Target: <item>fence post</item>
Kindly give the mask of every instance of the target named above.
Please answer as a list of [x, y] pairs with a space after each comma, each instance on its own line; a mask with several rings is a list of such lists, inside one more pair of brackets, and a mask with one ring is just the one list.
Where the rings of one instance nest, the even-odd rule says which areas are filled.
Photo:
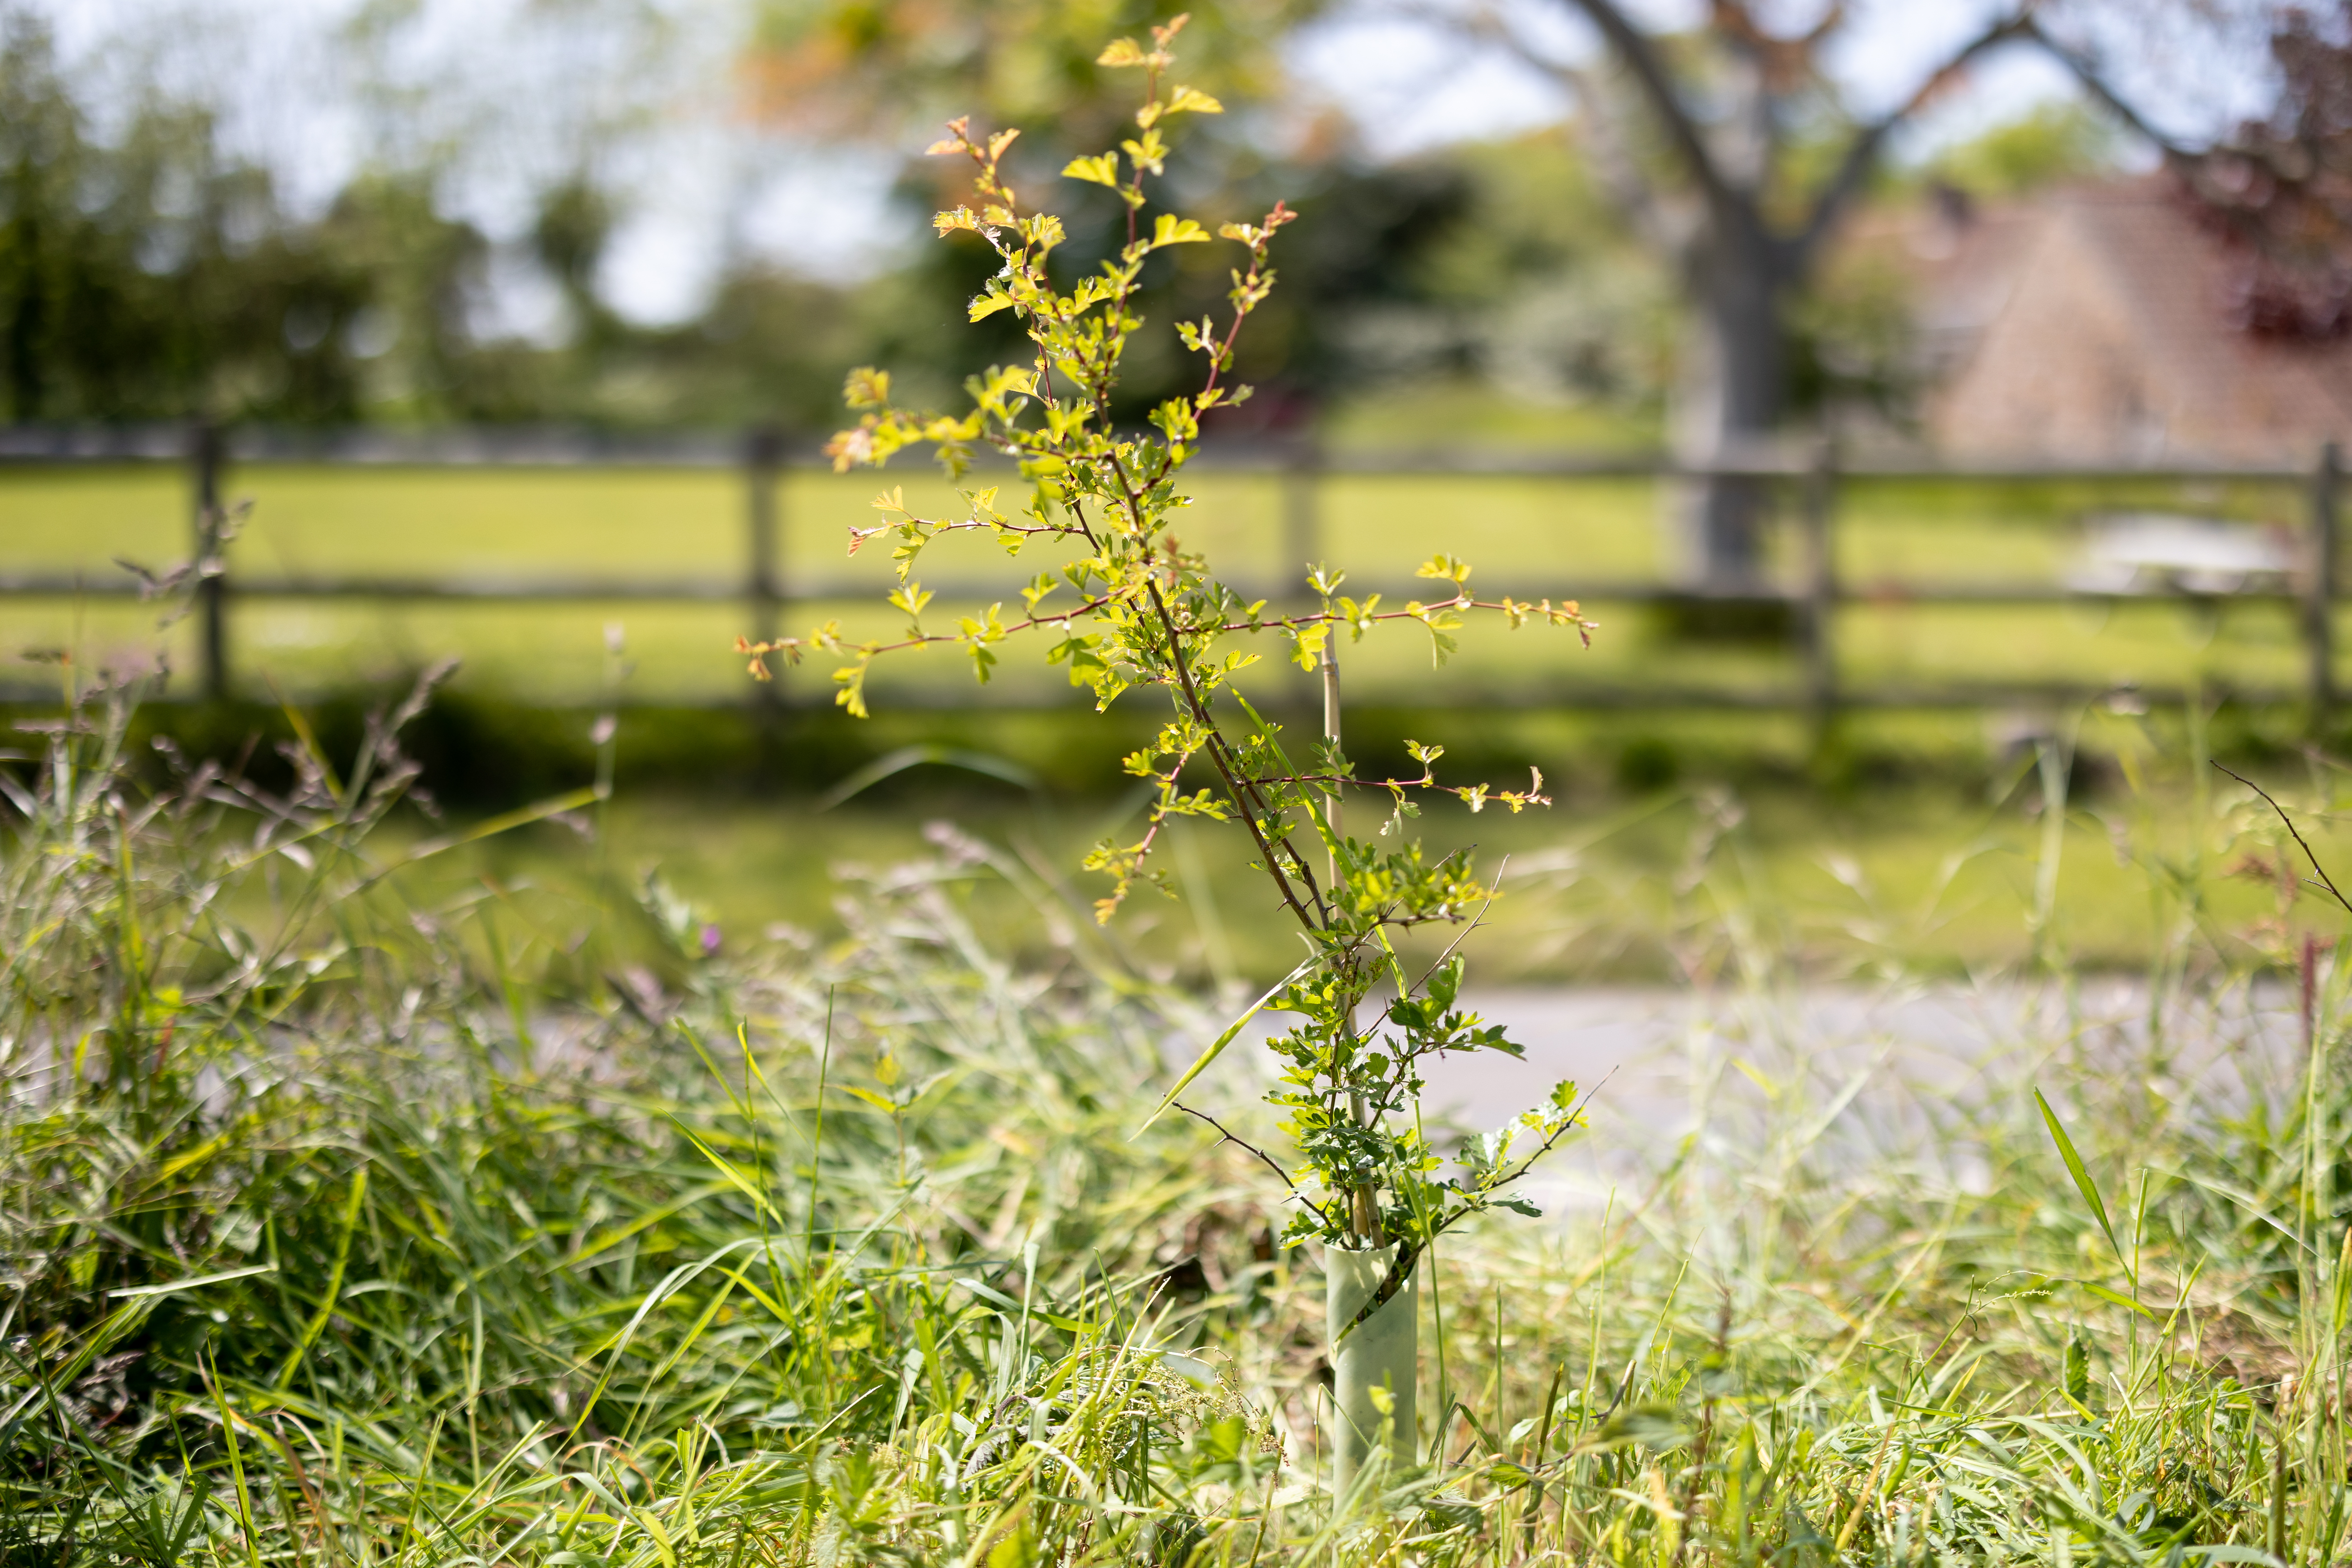
[[225, 442], [221, 428], [208, 420], [192, 428], [189, 448], [193, 498], [194, 552], [199, 575], [195, 588], [199, 641], [199, 672], [202, 695], [208, 700], [220, 701], [229, 695], [226, 618], [226, 594], [225, 519], [221, 500], [221, 474], [225, 462]]
[[1807, 710], [1816, 743], [1825, 737], [1834, 715], [1837, 695], [1833, 631], [1837, 588], [1832, 534], [1837, 456], [1834, 443], [1825, 436], [1817, 445], [1803, 481], [1801, 514], [1804, 542], [1802, 556], [1802, 658]]
[[2307, 679], [2312, 725], [2316, 729], [2328, 720], [2336, 701], [2332, 611], [2338, 552], [2337, 497], [2341, 476], [2341, 453], [2336, 442], [2325, 443], [2310, 480], [2310, 513], [2304, 590], [2304, 627], [2308, 662]]
[[[746, 591], [753, 640], [772, 641], [778, 636], [782, 594], [780, 557], [779, 476], [783, 443], [782, 431], [772, 425], [762, 424], [749, 430], [745, 443], [746, 518], [748, 535]], [[781, 706], [777, 681], [757, 683], [754, 700], [765, 710]], [[780, 673], [785, 661], [775, 659], [771, 666]]]
[[[1320, 546], [1319, 489], [1322, 458], [1319, 444], [1311, 434], [1298, 437], [1288, 455], [1282, 475], [1280, 531], [1281, 546], [1286, 559], [1279, 565], [1274, 598], [1284, 602], [1305, 595], [1304, 574], [1318, 563]], [[1302, 574], [1296, 579], [1288, 575], [1293, 571]]]

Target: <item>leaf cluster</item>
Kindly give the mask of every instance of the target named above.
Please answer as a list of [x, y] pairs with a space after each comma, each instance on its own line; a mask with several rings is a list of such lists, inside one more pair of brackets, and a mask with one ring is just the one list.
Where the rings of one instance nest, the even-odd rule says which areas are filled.
[[[1500, 1193], [1584, 1121], [1574, 1082], [1557, 1083], [1546, 1101], [1499, 1130], [1468, 1139], [1456, 1153], [1453, 1176], [1418, 1124], [1426, 1064], [1452, 1053], [1490, 1051], [1524, 1060], [1525, 1049], [1476, 1013], [1457, 1005], [1465, 964], [1452, 953], [1412, 985], [1391, 962], [1399, 994], [1367, 1031], [1353, 1026], [1360, 994], [1334, 976], [1308, 976], [1293, 983], [1277, 1004], [1303, 1021], [1268, 1042], [1286, 1066], [1268, 1099], [1287, 1113], [1283, 1126], [1306, 1158], [1298, 1173], [1302, 1210], [1290, 1222], [1290, 1239], [1328, 1239], [1370, 1219], [1410, 1257], [1444, 1232], [1494, 1206], [1536, 1215], [1532, 1204]], [[1373, 1215], [1334, 1215], [1368, 1190], [1382, 1194]], [[1409, 1130], [1390, 1131], [1391, 1120], [1412, 1122]]]
[[[1343, 594], [1344, 573], [1314, 567], [1310, 603], [1278, 608], [1228, 585], [1173, 526], [1190, 500], [1178, 484], [1209, 416], [1251, 396], [1233, 374], [1241, 332], [1277, 284], [1273, 246], [1295, 214], [1279, 200], [1259, 221], [1209, 226], [1153, 203], [1175, 126], [1223, 110], [1216, 97], [1172, 77], [1181, 17], [1104, 49], [1099, 66], [1141, 72], [1141, 101], [1118, 146], [1067, 161], [1064, 177], [1114, 192], [1123, 210], [1124, 240], [1090, 272], [1058, 277], [1054, 257], [1068, 237], [1058, 215], [1023, 202], [1006, 170], [1017, 129], [983, 132], [961, 117], [928, 151], [969, 165], [970, 197], [933, 218], [939, 236], [984, 244], [1000, 264], [967, 305], [971, 322], [1010, 313], [1032, 347], [1028, 363], [993, 366], [968, 380], [969, 407], [948, 415], [898, 405], [887, 370], [852, 372], [845, 394], [858, 420], [827, 447], [837, 470], [881, 465], [911, 447], [929, 447], [958, 487], [962, 516], [921, 517], [895, 488], [874, 501], [884, 521], [852, 531], [850, 550], [888, 539], [903, 635], [850, 644], [834, 623], [803, 637], [738, 644], [756, 678], [770, 676], [769, 658], [834, 653], [837, 703], [863, 717], [868, 674], [878, 658], [941, 645], [961, 650], [984, 683], [1014, 637], [1044, 635], [1045, 658], [1104, 710], [1131, 689], [1157, 688], [1172, 715], [1126, 770], [1152, 785], [1140, 835], [1097, 845], [1086, 865], [1111, 881], [1096, 911], [1107, 922], [1139, 883], [1165, 887], [1150, 860], [1161, 831], [1178, 817], [1236, 825], [1310, 953], [1278, 1003], [1307, 1020], [1278, 1048], [1293, 1065], [1280, 1095], [1320, 1200], [1302, 1190], [1300, 1234], [1354, 1247], [1421, 1242], [1487, 1202], [1481, 1184], [1509, 1164], [1509, 1138], [1481, 1154], [1466, 1186], [1433, 1184], [1440, 1161], [1418, 1131], [1400, 1131], [1421, 1085], [1414, 1065], [1428, 1055], [1504, 1044], [1451, 1010], [1460, 964], [1408, 985], [1389, 938], [1425, 923], [1467, 921], [1493, 895], [1461, 856], [1431, 860], [1402, 830], [1422, 794], [1451, 794], [1472, 808], [1549, 805], [1538, 772], [1525, 791], [1439, 782], [1436, 747], [1413, 747], [1421, 775], [1361, 779], [1333, 733], [1310, 745], [1302, 760], [1235, 682], [1263, 658], [1249, 643], [1270, 635], [1303, 669], [1331, 672], [1340, 633], [1353, 643], [1384, 623], [1418, 626], [1442, 665], [1472, 613], [1572, 628], [1589, 643], [1591, 627], [1577, 604], [1478, 598], [1467, 563], [1441, 552], [1420, 570], [1444, 595], [1395, 606]], [[1137, 303], [1146, 264], [1163, 250], [1221, 242], [1235, 247], [1223, 311], [1173, 323], [1178, 340], [1201, 363], [1194, 389], [1159, 403], [1143, 430], [1116, 426], [1113, 401], [1129, 344], [1145, 324]], [[1061, 558], [1021, 587], [1019, 611], [1001, 600], [948, 630], [923, 618], [932, 597], [916, 573], [932, 542], [955, 532], [984, 533], [1012, 555], [1045, 548]], [[1378, 1049], [1353, 1022], [1374, 985], [1395, 983], [1399, 1043]], [[1338, 802], [1351, 788], [1381, 791], [1391, 810], [1372, 842], [1346, 836]], [[1011, 466], [1028, 490], [1024, 501], [999, 503], [1003, 487], [961, 488], [984, 453]], [[1535, 1113], [1549, 1146], [1569, 1125]]]

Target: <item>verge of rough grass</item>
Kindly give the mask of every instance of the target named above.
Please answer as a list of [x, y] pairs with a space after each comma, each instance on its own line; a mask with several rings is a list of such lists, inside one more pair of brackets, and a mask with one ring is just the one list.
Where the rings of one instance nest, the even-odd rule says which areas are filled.
[[[2347, 1314], [2338, 969], [2314, 952], [2315, 1052], [2269, 1052], [2247, 1027], [2251, 979], [2221, 967], [2201, 929], [2197, 855], [2150, 869], [2177, 935], [2151, 976], [2145, 1028], [2090, 1024], [2050, 942], [2045, 988], [1965, 1093], [1908, 1081], [1891, 1057], [1814, 1039], [1774, 985], [1770, 923], [1742, 905], [1736, 858], [1695, 847], [1691, 889], [1717, 900], [1727, 991], [1686, 1137], [1597, 1133], [1588, 1153], [1616, 1195], [1559, 1224], [1450, 1240], [1433, 1267], [1422, 1466], [1328, 1495], [1316, 1434], [1321, 1293], [1313, 1259], [1267, 1244], [1280, 1188], [1260, 1164], [1196, 1124], [1131, 1138], [1174, 1045], [1217, 1018], [1126, 970], [1015, 858], [942, 828], [922, 859], [866, 875], [826, 946], [712, 942], [674, 896], [599, 860], [593, 797], [548, 802], [543, 816], [578, 815], [593, 896], [488, 881], [457, 894], [415, 875], [435, 839], [373, 837], [411, 782], [389, 714], [356, 759], [298, 748], [299, 786], [281, 798], [202, 767], [157, 794], [135, 788], [118, 754], [127, 695], [100, 692], [12, 773], [1, 914], [0, 1553], [12, 1562], [286, 1563], [1321, 1563], [2333, 1562], [2346, 1525], [2340, 1351]], [[2231, 801], [2189, 825], [2200, 856], [2253, 822]], [[973, 920], [981, 883], [1026, 894]], [[2184, 1077], [2194, 1043], [2230, 1071]]]

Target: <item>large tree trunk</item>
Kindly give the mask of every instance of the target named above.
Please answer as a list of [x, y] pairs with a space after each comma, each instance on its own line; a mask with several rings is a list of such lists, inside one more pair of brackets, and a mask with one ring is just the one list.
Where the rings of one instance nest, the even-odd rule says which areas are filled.
[[[1784, 258], [1767, 237], [1716, 235], [1693, 261], [1690, 282], [1695, 310], [1670, 430], [1675, 457], [1684, 463], [1702, 465], [1751, 458], [1776, 429], [1785, 406], [1786, 348], [1782, 321]], [[1676, 534], [1674, 567], [1685, 585], [1721, 592], [1753, 588], [1759, 579], [1766, 489], [1752, 479], [1695, 479], [1677, 488], [1673, 514]]]

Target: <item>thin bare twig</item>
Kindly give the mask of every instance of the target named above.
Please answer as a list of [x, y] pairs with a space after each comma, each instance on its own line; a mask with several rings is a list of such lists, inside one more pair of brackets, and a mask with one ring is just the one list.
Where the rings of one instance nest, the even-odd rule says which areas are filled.
[[[1585, 1110], [1599, 1092], [1616, 1074], [1617, 1068], [1612, 1068], [1579, 1101], [1561, 1126], [1552, 1133], [1536, 1152], [1521, 1162], [1517, 1169], [1496, 1181], [1486, 1192], [1491, 1193], [1523, 1176], [1566, 1135], [1580, 1126]], [[1465, 1208], [1440, 1226], [1440, 1233], [1456, 1220], [1475, 1211]]]
[[1507, 869], [1509, 856], [1506, 854], [1499, 865], [1489, 893], [1470, 922], [1448, 945], [1424, 973], [1415, 986], [1416, 990], [1425, 987], [1429, 980], [1464, 942], [1481, 926], [1494, 901], [1498, 897], [1500, 885]]
[[[1144, 585], [1167, 637], [1186, 710], [1208, 731], [1207, 752], [1256, 844], [1268, 874], [1276, 881], [1280, 897], [1309, 931], [1320, 930], [1328, 921], [1318, 921], [1300, 903], [1252, 808], [1252, 799], [1225, 754], [1222, 733], [1216, 730], [1213, 714], [1195, 689], [1183, 644], [1156, 582], [1147, 579]], [[1265, 810], [1262, 799], [1258, 810]]]
[[2291, 817], [2273, 796], [2259, 785], [2215, 760], [2211, 765], [2252, 790], [2268, 804], [2304, 851], [2317, 876], [2315, 884], [2311, 879], [2298, 878], [2298, 881], [2307, 885], [2321, 887], [2341, 906], [2352, 913], [2352, 901], [2337, 888]]
[[1280, 1165], [1260, 1149], [1234, 1134], [1213, 1117], [1178, 1101], [1175, 1108], [1207, 1123], [1220, 1133], [1222, 1142], [1229, 1142], [1257, 1158], [1275, 1173], [1297, 1199], [1328, 1225], [1333, 1223], [1328, 1212], [1307, 1196], [1292, 1181]]

